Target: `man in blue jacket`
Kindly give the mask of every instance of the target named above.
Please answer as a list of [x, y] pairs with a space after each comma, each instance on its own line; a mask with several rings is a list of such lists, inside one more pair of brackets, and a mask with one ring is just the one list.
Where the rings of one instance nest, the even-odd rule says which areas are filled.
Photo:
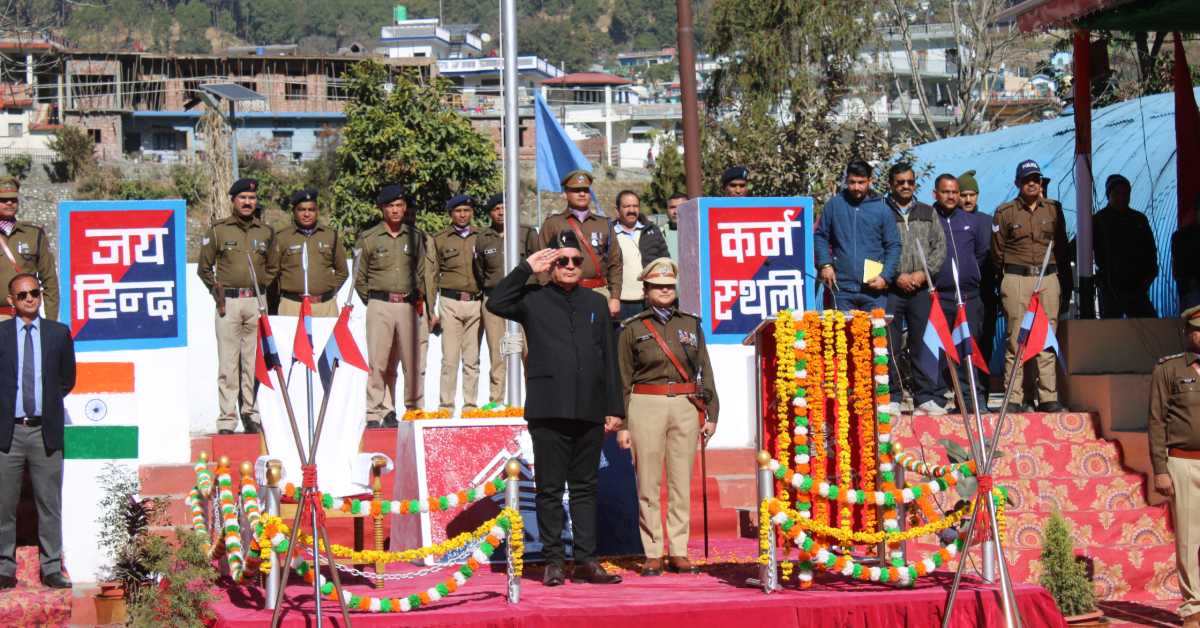
[[[935, 209], [945, 237], [946, 257], [939, 270], [935, 272], [934, 283], [945, 318], [953, 329], [957, 315], [957, 300], [952, 262], [958, 266], [958, 284], [966, 310], [968, 327], [972, 336], [978, 340], [983, 322], [983, 302], [980, 289], [983, 272], [991, 270], [986, 265], [991, 243], [990, 222], [985, 223], [975, 214], [966, 212], [959, 205], [959, 181], [952, 175], [943, 173], [935, 181]], [[976, 370], [976, 399], [982, 412], [987, 412], [987, 375]], [[974, 403], [971, 399], [966, 360], [960, 360], [958, 375], [963, 391], [964, 403], [970, 405]], [[946, 392], [948, 379], [944, 375], [940, 383], [940, 392]]]
[[[901, 242], [898, 228], [890, 210], [882, 200], [870, 195], [872, 174], [872, 167], [859, 159], [847, 164], [846, 185], [842, 193], [832, 198], [825, 204], [814, 233], [815, 258], [821, 282], [834, 292], [836, 307], [841, 310], [882, 308], [886, 306], [888, 285], [896, 278], [901, 254]], [[863, 277], [867, 260], [879, 264], [883, 269], [872, 277]]]

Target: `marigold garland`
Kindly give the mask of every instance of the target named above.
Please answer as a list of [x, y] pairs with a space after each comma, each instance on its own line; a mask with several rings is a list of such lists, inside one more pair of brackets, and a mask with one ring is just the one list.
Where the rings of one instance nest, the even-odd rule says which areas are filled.
[[[810, 439], [812, 444], [811, 475], [814, 482], [820, 483], [826, 481], [828, 466], [828, 455], [825, 430], [826, 426], [824, 383], [827, 362], [818, 346], [817, 350], [809, 350], [808, 376], [806, 389], [811, 395], [808, 405], [808, 428], [811, 434]], [[823, 321], [816, 312], [805, 312], [806, 336], [817, 340], [823, 337]], [[812, 512], [813, 518], [818, 522], [829, 523], [829, 504], [824, 500], [816, 500], [813, 504]]]
[[492, 408], [478, 408], [464, 409], [461, 415], [462, 418], [518, 418], [524, 416], [524, 408], [520, 406], [511, 406]]
[[[849, 442], [850, 418], [848, 366], [848, 344], [846, 338], [845, 314], [838, 309], [832, 312], [834, 324], [835, 358], [834, 364], [835, 374], [835, 396], [837, 460], [838, 485], [841, 493], [847, 493], [851, 489], [852, 481], [851, 446]], [[851, 529], [853, 524], [852, 509], [846, 504], [839, 508], [838, 526], [847, 531]]]
[[[790, 425], [790, 407], [789, 402], [792, 398], [795, 372], [795, 356], [792, 350], [794, 333], [793, 322], [790, 312], [784, 311], [778, 314], [774, 331], [777, 350], [777, 358], [775, 384], [777, 429], [775, 447], [775, 459], [784, 466], [789, 464], [791, 446]], [[776, 496], [782, 499], [788, 499], [787, 487], [777, 482]]]
[[411, 409], [406, 411], [401, 420], [408, 421], [438, 419], [447, 419], [451, 418], [451, 410], [440, 408], [431, 412], [423, 409]]
[[[851, 322], [851, 363], [853, 367], [853, 404], [854, 414], [857, 418], [857, 450], [859, 454], [859, 487], [866, 492], [874, 491], [877, 471], [875, 430], [876, 422], [873, 394], [873, 375], [878, 373], [879, 366], [873, 364], [870, 343], [871, 322], [866, 312], [854, 311]], [[873, 533], [877, 528], [876, 509], [868, 507], [861, 510], [862, 529]], [[886, 371], [886, 364], [882, 368]]]
[[[460, 549], [486, 533], [508, 509], [502, 510], [502, 514], [482, 524], [472, 532], [465, 532], [440, 543], [424, 547], [399, 551], [365, 550], [357, 550], [336, 544], [332, 545], [331, 551], [336, 558], [347, 559], [353, 563], [360, 564], [412, 562], [421, 561], [432, 556], [441, 556]], [[312, 546], [312, 537], [300, 530], [297, 540], [302, 546]], [[320, 547], [323, 551], [325, 546], [322, 541]]]

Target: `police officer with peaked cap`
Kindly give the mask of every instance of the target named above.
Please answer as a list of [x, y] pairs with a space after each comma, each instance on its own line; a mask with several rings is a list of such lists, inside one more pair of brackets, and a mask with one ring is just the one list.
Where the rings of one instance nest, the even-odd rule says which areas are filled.
[[607, 299], [611, 316], [619, 312], [623, 272], [622, 252], [614, 240], [610, 223], [606, 218], [590, 210], [592, 174], [582, 170], [575, 170], [568, 173], [562, 181], [567, 207], [564, 211], [550, 215], [544, 221], [539, 233], [542, 247], [549, 247], [563, 231], [573, 231], [584, 256], [580, 285], [598, 292]]
[[235, 182], [229, 190], [233, 210], [229, 216], [214, 223], [202, 240], [197, 274], [216, 301], [216, 329], [218, 356], [218, 398], [220, 415], [217, 420], [217, 428], [221, 434], [233, 433], [240, 415], [245, 432], [256, 433], [262, 428], [256, 402], [255, 367], [258, 319], [261, 310], [266, 305], [257, 297], [275, 279], [268, 263], [269, 253], [274, 244], [274, 230], [258, 217], [258, 180], [243, 178]]
[[747, 167], [740, 165], [736, 165], [728, 168], [722, 173], [721, 180], [721, 184], [723, 196], [732, 197], [743, 197], [748, 196], [748, 183], [749, 171]]
[[404, 377], [403, 404], [411, 410], [424, 408], [424, 348], [429, 332], [424, 312], [430, 306], [424, 254], [429, 244], [424, 233], [405, 219], [409, 209], [405, 188], [397, 183], [383, 187], [376, 196], [376, 204], [382, 215], [381, 222], [362, 231], [357, 238], [354, 283], [355, 291], [367, 305], [366, 328], [369, 372], [367, 390], [367, 423], [369, 427], [394, 427], [399, 424], [396, 415], [396, 366], [402, 364]]
[[[6, 287], [13, 277], [23, 272], [35, 274], [41, 282], [45, 317], [57, 321], [59, 306], [59, 285], [54, 257], [49, 248], [48, 239], [43, 229], [32, 223], [18, 220], [20, 181], [15, 177], [0, 177], [0, 286]], [[13, 306], [3, 305], [0, 309], [0, 321], [14, 317]]]
[[[290, 198], [293, 222], [279, 231], [276, 235], [269, 259], [272, 273], [278, 277], [280, 296], [279, 315], [299, 315], [303, 295], [308, 294], [313, 316], [334, 317], [338, 315], [337, 293], [349, 275], [346, 249], [338, 230], [321, 224], [318, 219], [318, 191], [313, 189], [302, 189], [293, 193]], [[304, 268], [307, 258], [307, 276]]]

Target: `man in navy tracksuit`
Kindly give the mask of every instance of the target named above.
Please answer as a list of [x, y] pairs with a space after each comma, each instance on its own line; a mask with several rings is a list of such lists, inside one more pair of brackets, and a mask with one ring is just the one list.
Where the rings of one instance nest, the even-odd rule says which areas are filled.
[[[815, 258], [821, 282], [834, 292], [836, 307], [841, 310], [882, 308], [886, 306], [888, 285], [896, 279], [901, 252], [901, 242], [898, 228], [890, 210], [880, 198], [870, 196], [872, 169], [866, 162], [855, 160], [847, 165], [845, 190], [826, 202], [814, 233]], [[864, 267], [866, 259], [882, 264], [882, 271], [872, 277], [864, 278]]]
[[[983, 303], [980, 291], [982, 272], [988, 270], [986, 265], [991, 243], [991, 219], [985, 215], [965, 212], [959, 205], [959, 188], [957, 179], [951, 174], [940, 174], [935, 181], [935, 209], [945, 237], [946, 247], [946, 258], [939, 271], [935, 272], [934, 283], [945, 318], [953, 330], [957, 316], [957, 301], [952, 263], [956, 263], [958, 271], [958, 284], [966, 310], [968, 327], [973, 338], [979, 338], [983, 321]], [[961, 359], [957, 370], [965, 403], [973, 410], [970, 391], [966, 359]], [[975, 375], [977, 387], [976, 394], [982, 412], [987, 410], [987, 376], [977, 369]], [[948, 388], [948, 377], [943, 373], [939, 388], [944, 393]]]

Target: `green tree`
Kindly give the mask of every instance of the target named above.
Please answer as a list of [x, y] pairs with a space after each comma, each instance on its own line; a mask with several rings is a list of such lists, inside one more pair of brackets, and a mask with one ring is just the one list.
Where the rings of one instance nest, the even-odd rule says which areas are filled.
[[667, 203], [671, 196], [678, 193], [686, 193], [686, 179], [684, 163], [678, 145], [673, 141], [662, 142], [656, 161], [651, 181], [647, 189], [645, 202], [656, 213], [661, 213], [665, 211]]
[[443, 221], [442, 203], [453, 194], [462, 192], [480, 198], [498, 189], [500, 178], [496, 152], [491, 140], [477, 132], [467, 119], [446, 106], [448, 84], [441, 79], [423, 83], [405, 71], [391, 75], [391, 92], [383, 87], [389, 80], [388, 70], [380, 63], [368, 60], [355, 65], [348, 75], [350, 98], [346, 108], [347, 120], [337, 152], [337, 172], [333, 186], [334, 200], [332, 223], [351, 233], [378, 220], [379, 213], [373, 202], [377, 191], [391, 182], [406, 186], [410, 199], [410, 209], [417, 212], [418, 223]]
[[187, 3], [176, 5], [174, 14], [180, 28], [180, 38], [176, 45], [176, 50], [181, 53], [189, 54], [206, 53], [211, 52], [211, 47], [206, 37], [206, 31], [212, 23], [213, 16], [209, 7], [201, 0], [191, 0]]
[[48, 148], [55, 153], [56, 159], [54, 165], [55, 169], [62, 174], [64, 179], [68, 181], [73, 181], [79, 176], [96, 165], [95, 145], [91, 137], [86, 130], [75, 126], [63, 126], [55, 132], [47, 144]]
[[1085, 614], [1097, 610], [1094, 590], [1086, 575], [1083, 564], [1075, 556], [1070, 532], [1066, 521], [1059, 512], [1055, 511], [1046, 524], [1042, 537], [1041, 561], [1043, 570], [1039, 582], [1054, 598], [1061, 612], [1068, 616]]

